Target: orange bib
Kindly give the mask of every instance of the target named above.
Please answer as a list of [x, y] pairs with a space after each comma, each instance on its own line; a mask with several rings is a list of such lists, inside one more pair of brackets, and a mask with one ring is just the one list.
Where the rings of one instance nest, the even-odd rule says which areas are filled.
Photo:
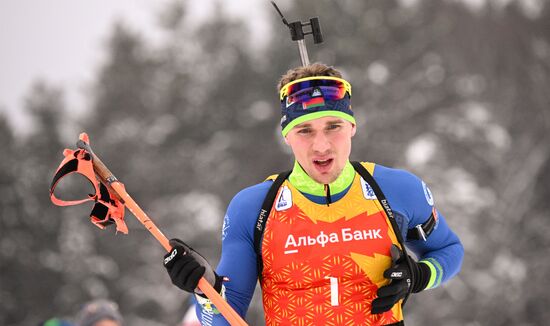
[[[400, 303], [384, 314], [370, 314], [371, 302], [376, 296], [377, 289], [389, 282], [382, 274], [391, 265], [390, 248], [393, 243], [399, 246], [396, 236], [386, 215], [370, 186], [357, 174], [346, 196], [329, 205], [315, 203], [306, 198], [286, 180], [280, 188], [267, 221], [262, 241], [263, 270], [262, 275], [262, 288], [266, 325], [385, 325], [404, 320]], [[366, 168], [372, 173], [374, 164], [366, 164]]]

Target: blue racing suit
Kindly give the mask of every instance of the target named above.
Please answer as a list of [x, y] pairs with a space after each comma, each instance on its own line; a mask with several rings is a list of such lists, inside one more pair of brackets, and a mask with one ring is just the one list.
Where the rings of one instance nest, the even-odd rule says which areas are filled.
[[[373, 176], [385, 195], [393, 212], [407, 248], [415, 254], [418, 259], [429, 263], [432, 274], [427, 288], [434, 288], [445, 282], [457, 274], [461, 267], [464, 251], [458, 237], [448, 226], [443, 215], [434, 206], [434, 200], [428, 186], [414, 174], [403, 170], [374, 165]], [[257, 265], [257, 256], [254, 246], [254, 230], [261, 206], [273, 181], [269, 180], [241, 190], [230, 202], [224, 220], [222, 232], [222, 248], [221, 259], [216, 271], [220, 275], [227, 276], [230, 280], [224, 284], [226, 301], [244, 318], [252, 298], [258, 278]], [[425, 241], [407, 239], [407, 231], [425, 222], [434, 211], [437, 216], [437, 224]], [[223, 316], [214, 312], [198, 302], [197, 313], [203, 325], [228, 325]], [[328, 201], [326, 196], [304, 192], [304, 197], [315, 203], [324, 204]], [[339, 192], [331, 194], [330, 201], [335, 202], [344, 197], [350, 186]]]

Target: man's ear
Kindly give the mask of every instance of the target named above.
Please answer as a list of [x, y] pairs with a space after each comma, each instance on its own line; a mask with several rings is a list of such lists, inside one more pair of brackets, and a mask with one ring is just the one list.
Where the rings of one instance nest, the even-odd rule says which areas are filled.
[[285, 141], [286, 145], [290, 146], [289, 141], [287, 136], [284, 137], [284, 143]]
[[352, 123], [351, 137], [353, 137], [355, 135], [356, 131], [356, 124]]

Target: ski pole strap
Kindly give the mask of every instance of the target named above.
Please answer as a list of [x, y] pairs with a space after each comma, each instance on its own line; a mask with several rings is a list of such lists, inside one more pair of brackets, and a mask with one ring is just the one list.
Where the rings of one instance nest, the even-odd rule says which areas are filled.
[[86, 178], [93, 186], [96, 194], [100, 192], [99, 185], [94, 172], [90, 154], [83, 150], [77, 150], [65, 149], [63, 153], [65, 157], [59, 166], [50, 185], [50, 197], [53, 203], [59, 206], [68, 206], [77, 205], [88, 201], [93, 200], [93, 196], [79, 200], [69, 200], [67, 201], [59, 199], [54, 195], [55, 188], [60, 180], [65, 176], [69, 174], [76, 173], [80, 174]]
[[[395, 217], [391, 208], [388, 201], [385, 196], [375, 179], [361, 163], [356, 161], [350, 161], [355, 170], [372, 189], [385, 212], [388, 218], [393, 229], [397, 239], [406, 258], [407, 264], [410, 271], [412, 271], [412, 265], [411, 258], [408, 256], [405, 245], [405, 242], [399, 227], [396, 222]], [[407, 294], [403, 299], [402, 306], [405, 304], [412, 290], [412, 286], [409, 286]], [[413, 273], [411, 272], [411, 284], [414, 284]]]
[[276, 196], [278, 191], [282, 184], [288, 177], [291, 174], [292, 170], [284, 172], [277, 175], [272, 184], [265, 198], [260, 211], [254, 231], [254, 247], [256, 252], [257, 258], [257, 267], [258, 277], [261, 281], [261, 277], [263, 269], [263, 263], [261, 249], [261, 244], [263, 237], [264, 230], [265, 226]]
[[[102, 229], [109, 225], [114, 224], [116, 225], [117, 232], [128, 233], [128, 229], [124, 221], [124, 205], [114, 196], [108, 191], [107, 187], [97, 180], [93, 167], [92, 158], [90, 153], [82, 149], [75, 150], [65, 149], [63, 153], [65, 157], [59, 166], [50, 185], [50, 199], [55, 205], [62, 206], [68, 206], [77, 205], [89, 201], [94, 201], [95, 203], [90, 214], [91, 222], [98, 227]], [[55, 196], [55, 189], [62, 178], [73, 173], [78, 173], [88, 180], [94, 188], [94, 194], [89, 194], [87, 198], [76, 200], [62, 200]]]
[[112, 224], [115, 224], [117, 232], [121, 232], [128, 235], [128, 229], [124, 221], [125, 206], [114, 196], [109, 192], [106, 186], [99, 182], [100, 188], [100, 195], [97, 199], [90, 215], [92, 223], [102, 229]]

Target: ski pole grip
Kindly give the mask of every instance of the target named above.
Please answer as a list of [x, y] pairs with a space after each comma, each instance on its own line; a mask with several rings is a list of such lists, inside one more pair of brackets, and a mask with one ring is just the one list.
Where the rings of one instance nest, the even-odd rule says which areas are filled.
[[99, 158], [93, 151], [89, 143], [89, 139], [87, 133], [81, 133], [77, 142], [77, 147], [85, 150], [91, 155], [93, 167], [94, 171], [99, 178], [102, 183], [107, 187], [110, 193], [123, 203], [125, 203], [124, 199], [120, 196], [119, 192], [113, 190], [111, 183], [118, 181], [114, 175]]
[[112, 173], [105, 165], [93, 152], [89, 144], [81, 140], [77, 141], [77, 147], [85, 150], [89, 152], [92, 157], [93, 167], [94, 165], [94, 170], [98, 176], [102, 179], [106, 181], [111, 182], [116, 181], [116, 177]]

